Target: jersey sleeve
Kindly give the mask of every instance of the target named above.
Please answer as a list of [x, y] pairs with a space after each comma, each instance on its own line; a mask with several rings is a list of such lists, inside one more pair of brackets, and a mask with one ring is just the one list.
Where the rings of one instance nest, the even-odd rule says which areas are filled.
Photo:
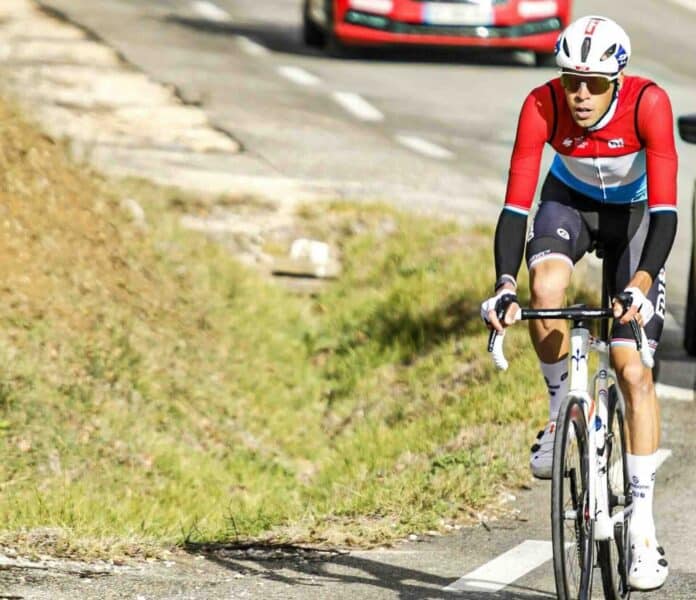
[[677, 197], [677, 166], [678, 162], [674, 137], [674, 120], [670, 101], [665, 91], [656, 85], [650, 85], [644, 92], [639, 104], [637, 114], [637, 132], [645, 144], [648, 197], [648, 204], [650, 212], [676, 211]]
[[532, 91], [527, 97], [522, 107], [519, 117], [516, 136], [511, 159], [505, 202], [505, 209], [527, 216], [530, 211], [533, 201], [539, 175], [542, 152], [545, 144], [551, 138], [555, 116], [552, 92], [549, 85], [544, 85]]

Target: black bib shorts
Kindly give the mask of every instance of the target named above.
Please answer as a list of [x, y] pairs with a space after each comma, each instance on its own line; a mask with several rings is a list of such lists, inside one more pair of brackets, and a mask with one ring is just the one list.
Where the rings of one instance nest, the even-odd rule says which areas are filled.
[[[566, 259], [572, 267], [587, 253], [601, 247], [607, 262], [608, 284], [610, 297], [624, 289], [634, 274], [639, 262], [648, 231], [649, 215], [646, 202], [627, 204], [610, 204], [599, 202], [570, 188], [550, 173], [542, 186], [540, 204], [528, 236], [526, 250], [527, 265], [530, 270], [541, 261], [551, 258]], [[655, 314], [645, 328], [651, 350], [656, 350], [664, 324], [666, 301], [665, 270], [663, 266], [654, 282], [647, 296], [655, 308]], [[612, 330], [612, 345], [635, 345], [629, 324], [621, 325], [615, 320]]]

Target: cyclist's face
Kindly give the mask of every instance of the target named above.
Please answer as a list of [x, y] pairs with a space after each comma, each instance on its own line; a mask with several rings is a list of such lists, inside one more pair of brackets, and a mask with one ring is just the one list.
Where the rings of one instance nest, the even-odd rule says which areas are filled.
[[588, 76], [574, 75], [564, 76], [564, 91], [569, 109], [574, 120], [578, 125], [584, 128], [591, 127], [604, 115], [612, 100], [615, 85], [620, 88], [623, 82], [624, 72], [620, 72], [615, 81], [610, 81], [606, 78], [592, 78]]

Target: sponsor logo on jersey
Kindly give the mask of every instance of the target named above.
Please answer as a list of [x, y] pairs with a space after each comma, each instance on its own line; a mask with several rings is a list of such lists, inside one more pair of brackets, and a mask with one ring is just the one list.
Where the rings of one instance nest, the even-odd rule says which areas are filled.
[[616, 138], [608, 141], [608, 147], [612, 149], [616, 149], [623, 148], [624, 146], [624, 142], [623, 138]]
[[583, 135], [575, 138], [567, 137], [563, 139], [562, 145], [567, 148], [571, 147], [574, 143], [578, 148], [585, 148], [588, 144], [588, 142]]

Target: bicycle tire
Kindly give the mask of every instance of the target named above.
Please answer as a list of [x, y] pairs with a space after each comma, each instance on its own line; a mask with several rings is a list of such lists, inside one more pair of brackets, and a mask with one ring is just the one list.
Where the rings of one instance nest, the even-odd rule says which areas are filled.
[[554, 574], [558, 600], [582, 600], [591, 598], [594, 552], [593, 522], [589, 510], [589, 486], [587, 426], [583, 409], [583, 400], [569, 395], [563, 402], [558, 415], [553, 457], [551, 514]]
[[[628, 506], [631, 498], [626, 456], [625, 417], [625, 407], [623, 399], [615, 385], [609, 387], [608, 404], [608, 436], [606, 443], [608, 496], [609, 500], [609, 514], [612, 515]], [[616, 525], [613, 540], [609, 540], [598, 542], [598, 561], [601, 572], [603, 590], [606, 600], [627, 600], [630, 596], [630, 590], [627, 579], [628, 575], [628, 536], [629, 520], [626, 516], [623, 522]], [[622, 495], [626, 502], [621, 502]]]

